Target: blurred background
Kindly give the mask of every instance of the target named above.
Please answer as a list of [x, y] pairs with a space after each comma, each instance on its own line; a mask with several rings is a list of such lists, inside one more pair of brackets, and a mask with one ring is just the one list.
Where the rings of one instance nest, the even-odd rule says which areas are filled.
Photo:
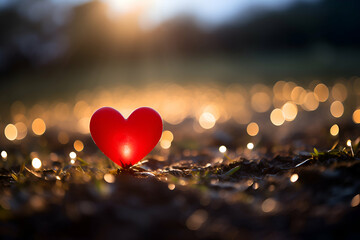
[[[224, 144], [235, 149], [239, 146], [246, 147], [248, 143], [272, 146], [288, 139], [306, 138], [307, 144], [331, 145], [344, 128], [344, 140], [355, 134], [360, 118], [360, 82], [359, 78], [360, 40], [358, 9], [360, 2], [355, 0], [342, 1], [338, 0], [229, 0], [225, 1], [205, 0], [146, 0], [0, 0], [0, 137], [2, 148], [17, 147], [32, 143], [39, 143], [23, 151], [60, 151], [82, 150], [85, 142], [91, 145], [88, 124], [92, 113], [100, 106], [113, 106], [127, 117], [136, 107], [149, 106], [159, 111], [165, 120], [165, 129], [170, 131], [161, 148], [169, 149], [173, 139], [185, 139], [178, 149], [199, 148], [199, 141], [190, 141], [202, 135], [200, 144], [217, 146]], [[203, 138], [207, 134], [212, 138]]]
[[357, 0], [344, 1], [334, 0], [252, 0], [230, 0], [225, 2], [200, 0], [196, 1], [184, 0], [171, 1], [159, 0], [99, 0], [95, 1], [77, 0], [26, 0], [0, 0], [1, 33], [0, 42], [0, 67], [2, 82], [2, 89], [10, 89], [12, 94], [2, 94], [2, 98], [14, 100], [27, 94], [19, 90], [19, 83], [35, 89], [28, 93], [34, 98], [53, 96], [53, 92], [61, 94], [100, 85], [112, 86], [119, 83], [134, 84], [157, 81], [198, 82], [235, 82], [244, 84], [256, 81], [272, 83], [285, 78], [295, 78], [299, 81], [318, 79], [333, 80], [339, 77], [347, 78], [359, 74], [358, 61], [360, 54], [360, 35], [358, 28], [360, 21], [356, 14], [360, 4]]

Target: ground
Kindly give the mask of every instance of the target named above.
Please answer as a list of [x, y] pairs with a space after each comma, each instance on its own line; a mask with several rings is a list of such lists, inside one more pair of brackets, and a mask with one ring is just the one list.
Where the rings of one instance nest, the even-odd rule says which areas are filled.
[[306, 238], [329, 239], [358, 239], [360, 235], [358, 227], [360, 178], [360, 157], [358, 149], [354, 146], [355, 155], [353, 156], [350, 147], [335, 146], [331, 151], [308, 153], [304, 152], [300, 155], [274, 156], [270, 158], [263, 157], [257, 160], [240, 158], [231, 159], [226, 153], [221, 159], [214, 157], [211, 151], [201, 152], [188, 156], [182, 156], [169, 166], [153, 157], [139, 166], [124, 170], [103, 168], [85, 162], [80, 159], [75, 164], [62, 167], [56, 167], [51, 170], [35, 171], [25, 165], [9, 170], [1, 168], [1, 216], [0, 232], [4, 239], [109, 239], [113, 238], [130, 239], [156, 238], [163, 239], [299, 239]]

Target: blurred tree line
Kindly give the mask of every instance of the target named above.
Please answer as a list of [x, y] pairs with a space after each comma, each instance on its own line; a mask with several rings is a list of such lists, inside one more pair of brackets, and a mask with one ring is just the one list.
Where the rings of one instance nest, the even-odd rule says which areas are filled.
[[87, 64], [92, 62], [151, 58], [188, 57], [214, 55], [239, 55], [280, 51], [284, 52], [299, 51], [318, 48], [335, 50], [339, 49], [356, 50], [360, 48], [360, 39], [358, 10], [360, 9], [360, 0], [326, 0], [311, 2], [297, 2], [288, 8], [280, 10], [258, 10], [245, 20], [240, 16], [213, 29], [203, 29], [191, 17], [183, 16], [170, 20], [151, 30], [145, 31], [138, 25], [138, 15], [134, 14], [110, 18], [106, 4], [99, 1], [93, 1], [74, 7], [63, 7], [46, 0], [30, 0], [26, 1], [16, 1], [0, 8], [0, 71], [10, 72], [22, 68], [41, 66], [60, 66]]

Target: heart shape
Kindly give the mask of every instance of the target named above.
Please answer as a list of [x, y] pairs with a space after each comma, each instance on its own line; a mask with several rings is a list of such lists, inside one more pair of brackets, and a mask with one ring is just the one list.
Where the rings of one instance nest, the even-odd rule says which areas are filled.
[[137, 109], [126, 119], [116, 110], [110, 107], [102, 107], [93, 114], [90, 121], [90, 133], [95, 143], [104, 154], [121, 167], [126, 168], [135, 164], [148, 154], [156, 145], [161, 137], [163, 125], [161, 117], [154, 109], [147, 107], [142, 107]]

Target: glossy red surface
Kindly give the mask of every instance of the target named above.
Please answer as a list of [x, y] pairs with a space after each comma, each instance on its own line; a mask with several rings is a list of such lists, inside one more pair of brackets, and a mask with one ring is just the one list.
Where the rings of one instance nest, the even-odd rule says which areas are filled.
[[101, 151], [115, 163], [122, 167], [128, 167], [134, 165], [147, 155], [156, 145], [161, 137], [163, 125], [161, 117], [153, 108], [143, 107], [137, 109], [126, 119], [115, 109], [108, 107], [104, 107], [97, 110], [92, 116], [90, 123], [90, 130], [92, 138]]

